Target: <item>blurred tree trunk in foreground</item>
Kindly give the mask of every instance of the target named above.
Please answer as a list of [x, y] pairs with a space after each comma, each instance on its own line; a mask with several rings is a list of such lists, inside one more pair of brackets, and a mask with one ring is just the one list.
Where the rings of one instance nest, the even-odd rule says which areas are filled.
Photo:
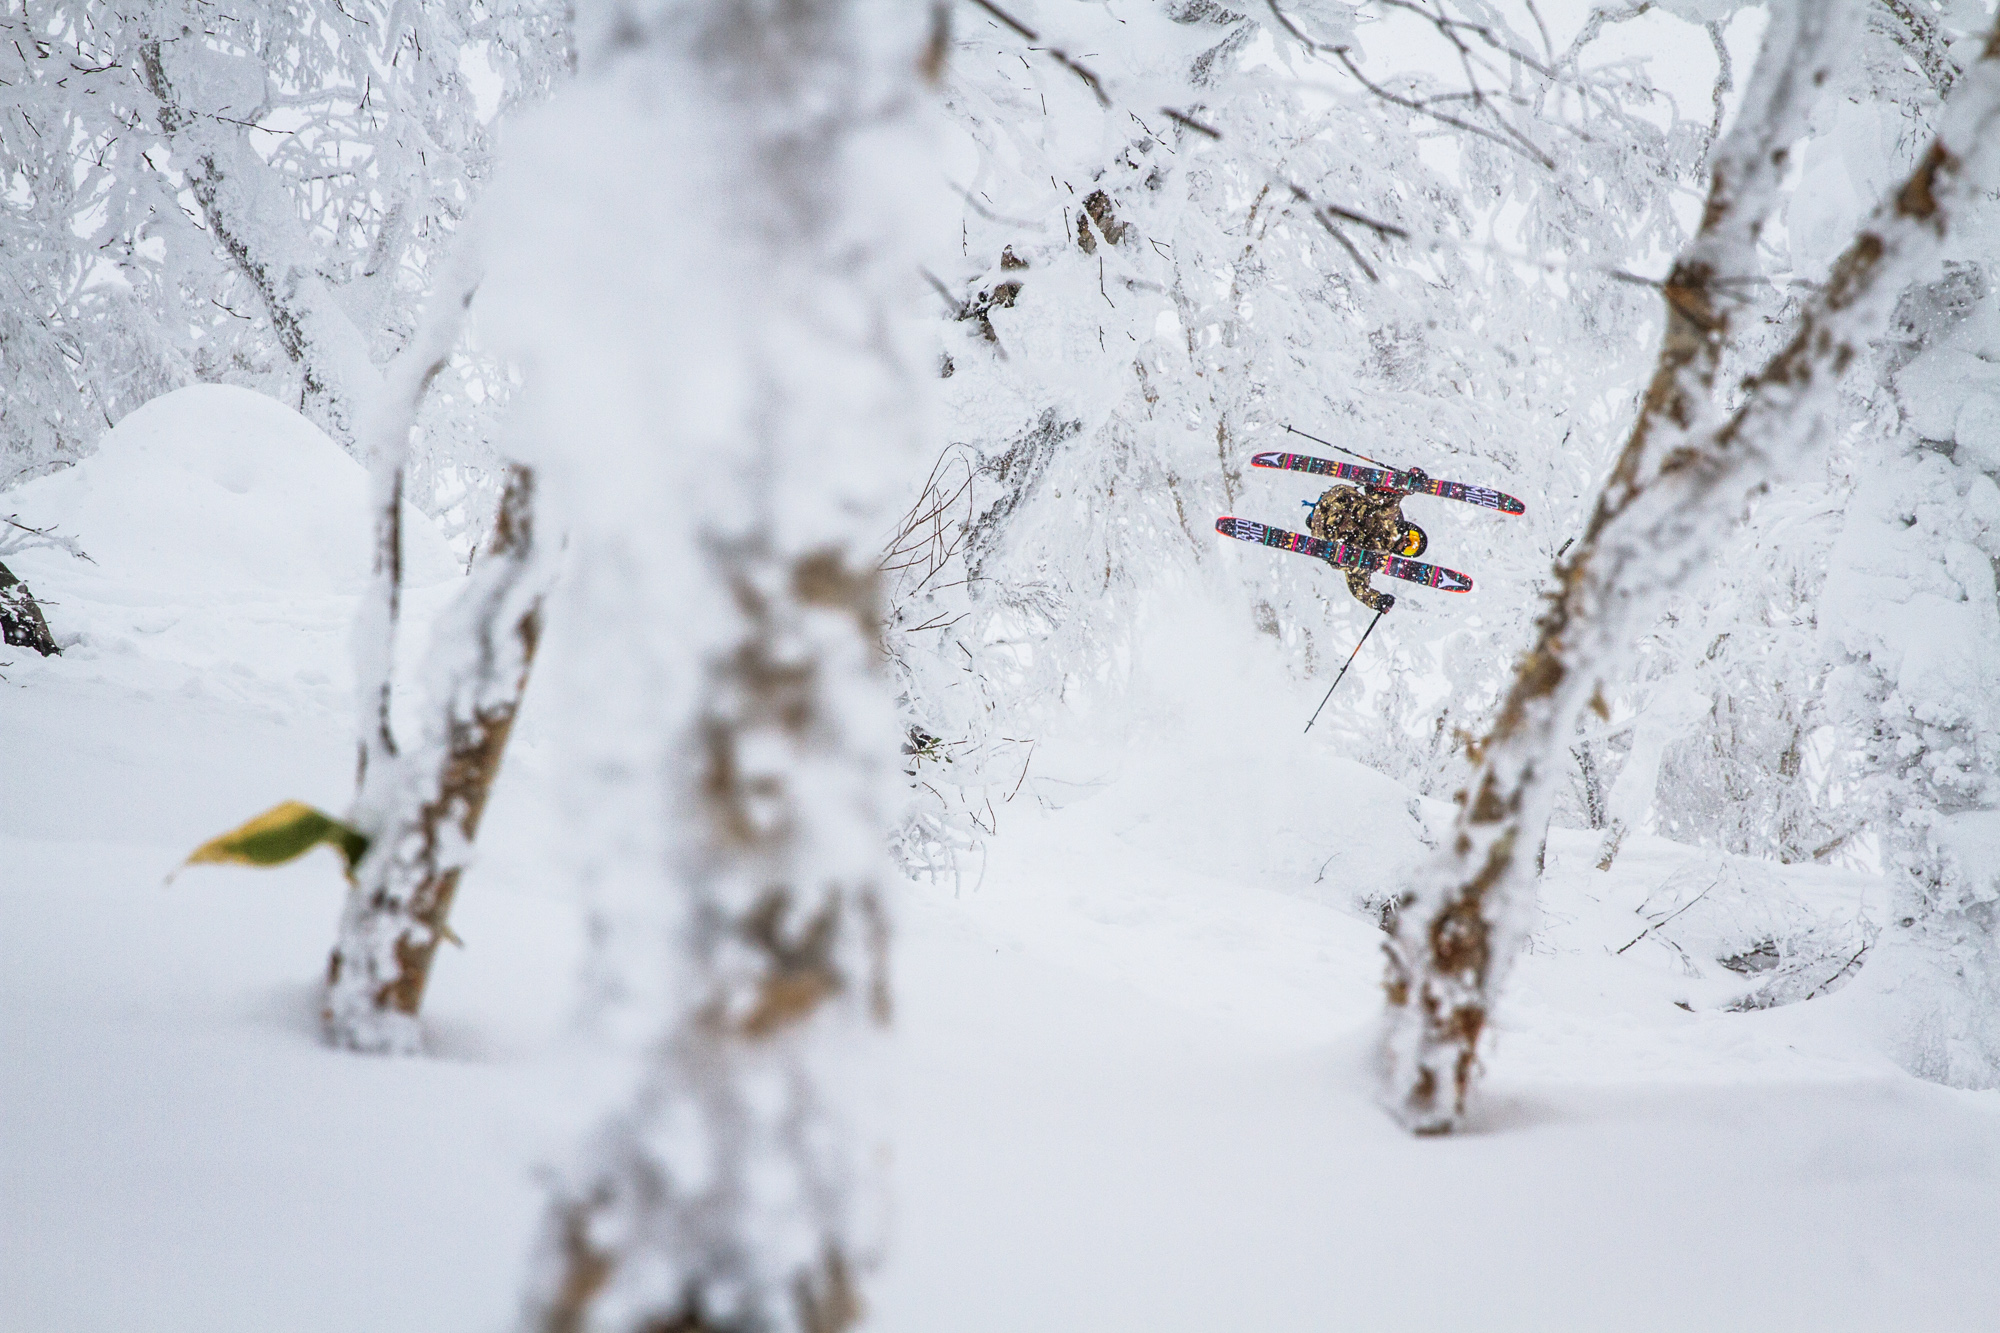
[[556, 784], [567, 809], [560, 853], [593, 912], [585, 1010], [606, 1073], [597, 1125], [556, 1180], [528, 1297], [528, 1325], [539, 1330], [834, 1333], [855, 1323], [876, 1245], [879, 1152], [868, 1114], [870, 1064], [887, 1021], [886, 843], [899, 785], [899, 736], [880, 646], [880, 543], [920, 478], [918, 404], [937, 360], [906, 340], [896, 305], [922, 296], [910, 231], [939, 213], [920, 73], [935, 19], [928, 6], [867, 0], [674, 0], [639, 8], [604, 2], [579, 8], [579, 84], [513, 142], [520, 151], [497, 185], [481, 325], [526, 368], [517, 448], [537, 476], [543, 516], [569, 543], [543, 686]]

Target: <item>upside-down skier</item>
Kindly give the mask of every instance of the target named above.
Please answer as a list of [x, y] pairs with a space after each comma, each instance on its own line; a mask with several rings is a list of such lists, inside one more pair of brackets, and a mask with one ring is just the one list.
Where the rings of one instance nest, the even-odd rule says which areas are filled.
[[[1403, 516], [1400, 506], [1406, 492], [1396, 487], [1370, 486], [1365, 490], [1346, 485], [1335, 485], [1324, 492], [1314, 506], [1308, 524], [1309, 535], [1326, 540], [1339, 541], [1370, 551], [1413, 558], [1422, 554], [1428, 542], [1424, 533]], [[1395, 595], [1377, 591], [1370, 585], [1370, 571], [1350, 568], [1343, 570], [1350, 593], [1367, 608], [1382, 614], [1394, 608]], [[1426, 478], [1420, 470], [1412, 469], [1408, 475], [1420, 482]]]

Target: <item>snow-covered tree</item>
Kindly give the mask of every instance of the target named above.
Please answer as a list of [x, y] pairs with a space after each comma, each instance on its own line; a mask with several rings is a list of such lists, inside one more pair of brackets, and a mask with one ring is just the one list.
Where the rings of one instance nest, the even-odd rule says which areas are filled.
[[[457, 338], [477, 270], [469, 257], [453, 271], [426, 330], [415, 318], [492, 163], [491, 115], [544, 90], [566, 60], [560, 7], [531, 0], [412, 6], [373, 4], [210, 6], [170, 0], [125, 7], [34, 0], [0, 18], [0, 247], [9, 258], [0, 314], [0, 483], [72, 460], [104, 426], [157, 392], [196, 379], [238, 381], [293, 401], [377, 471], [378, 585], [361, 629], [364, 778], [352, 818], [376, 844], [348, 906], [329, 970], [327, 1018], [335, 1042], [366, 1049], [405, 1049], [459, 871], [518, 702], [537, 623], [528, 474], [503, 468], [487, 442], [507, 378], [497, 363], [472, 357]], [[400, 567], [398, 532], [406, 498], [438, 514], [447, 530], [471, 538], [502, 508], [492, 550], [438, 639], [432, 723], [411, 753], [399, 755], [387, 716]]]
[[[1959, 447], [1956, 413], [1991, 384], [1978, 354], [1980, 305], [1990, 284], [1990, 209], [1960, 204], [1941, 273], [1922, 273], [1905, 291], [1863, 374], [1849, 377], [1826, 465], [1775, 478], [1742, 531], [1669, 617], [1680, 669], [1691, 672], [1715, 704], [1668, 753], [1659, 790], [1659, 830], [1679, 838], [1788, 862], [1833, 858], [1884, 866], [1900, 893], [1877, 955], [1873, 943], [1885, 920], [1863, 918], [1869, 981], [1889, 1019], [1888, 1044], [1910, 1069], [1955, 1083], [1992, 1082], [1994, 1038], [1978, 1016], [1991, 1005], [1993, 971], [1980, 921], [1984, 876], [1976, 862], [1945, 851], [1953, 817], [1979, 812], [1991, 730], [1975, 680], [1996, 661], [1979, 581], [1957, 575], [1986, 530], [1976, 448]], [[1941, 101], [1983, 46], [1984, 5], [1871, 5], [1858, 53], [1822, 88], [1787, 211], [1786, 242], [1765, 251], [1776, 285], [1792, 292], [1824, 279], [1836, 233], [1873, 194], [1904, 176], [1936, 127]], [[1838, 957], [1795, 960], [1819, 977], [1843, 974], [1854, 946], [1839, 941]], [[1917, 604], [1936, 614], [1898, 619]], [[1772, 303], [1775, 324], [1790, 301]]]
[[1715, 375], [1743, 300], [1741, 278], [1760, 274], [1757, 241], [1780, 200], [1787, 149], [1800, 138], [1817, 89], [1851, 45], [1863, 15], [1855, 5], [1773, 4], [1764, 45], [1737, 120], [1715, 158], [1714, 180], [1700, 230], [1663, 285], [1670, 317], [1658, 367], [1629, 440], [1601, 493], [1590, 526], [1569, 560], [1494, 728], [1448, 846], [1409, 895], [1392, 949], [1384, 1042], [1385, 1100], [1402, 1122], [1422, 1132], [1446, 1131], [1458, 1122], [1475, 1073], [1479, 1038], [1526, 930], [1533, 905], [1533, 848], [1545, 824], [1577, 719], [1608, 679], [1617, 680], [1636, 630], [1650, 622], [1771, 472], [1807, 457], [1837, 411], [1839, 378], [1888, 322], [1903, 287], [1935, 262], [1954, 215], [1993, 180], [2000, 115], [2000, 58], [1983, 58], [1958, 81], [1940, 131], [1913, 174], [1875, 211], [1801, 308], [1786, 345], [1726, 403], [1715, 401]]
[[[1655, 676], [1689, 676], [1712, 705], [1672, 742], [1661, 769], [1658, 828], [1676, 838], [1788, 862], [1857, 857], [1866, 814], [1844, 777], [1853, 753], [1826, 707], [1825, 687], [1832, 662], [1822, 643], [1820, 614], [1829, 561], [1859, 464], [1869, 466], [1883, 444], [1872, 378], [1849, 380], [1842, 423], [1823, 462], [1771, 479], [1770, 488], [1717, 555], [1716, 568], [1673, 600], [1654, 636]], [[1978, 55], [1962, 25], [1985, 25], [1980, 4], [1956, 7], [1889, 0], [1867, 6], [1854, 53], [1818, 90], [1805, 139], [1792, 150], [1799, 175], [1783, 207], [1783, 238], [1763, 248], [1764, 278], [1754, 289], [1758, 315], [1738, 322], [1719, 383], [1750, 374], [1775, 351], [1803, 293], [1822, 280], [1858, 216], [1911, 169], [1934, 133], [1938, 107], [1963, 62]], [[1642, 701], [1649, 687], [1641, 680], [1626, 688]]]
[[1944, 274], [1910, 286], [1877, 364], [1877, 390], [1862, 420], [1876, 451], [1861, 463], [1851, 504], [1832, 556], [1826, 623], [1833, 664], [1829, 711], [1848, 728], [1858, 749], [1856, 807], [1876, 835], [1894, 896], [1888, 920], [1861, 978], [1878, 1003], [1892, 1054], [1919, 1075], [1962, 1087], [2000, 1087], [2000, 700], [1991, 684], [2000, 668], [2000, 607], [1994, 570], [2000, 566], [2000, 305], [1994, 294], [1993, 247], [2000, 221], [1989, 201], [1962, 211]]
[[934, 360], [907, 345], [902, 307], [922, 296], [915, 239], [940, 218], [921, 75], [944, 57], [929, 6], [832, 0], [580, 6], [578, 82], [541, 119], [523, 126], [492, 217], [481, 325], [524, 366], [518, 451], [536, 470], [542, 519], [567, 534], [567, 574], [552, 603], [552, 641], [563, 645], [545, 679], [573, 879], [591, 906], [588, 1022], [618, 1068], [599, 1124], [558, 1179], [530, 1289], [528, 1325], [546, 1330], [743, 1329], [833, 1333], [854, 1323], [872, 1250], [875, 1158], [865, 1066], [888, 1014], [884, 846], [896, 800], [897, 729], [879, 646], [879, 542], [919, 468], [919, 400]]
[[[468, 70], [481, 70], [499, 107], [542, 92], [563, 63], [560, 7], [537, 0], [472, 0], [455, 4], [279, 3], [218, 7], [174, 0], [110, 6], [65, 0], [26, 0], [0, 16], [0, 251], [8, 274], [0, 304], [0, 483], [76, 458], [107, 425], [157, 392], [201, 379], [241, 383], [297, 404], [340, 441], [351, 445], [385, 363], [410, 337], [431, 270], [491, 167], [491, 112]], [[459, 359], [441, 373], [419, 458], [455, 451], [476, 475], [423, 477], [446, 503], [467, 481], [497, 494], [499, 469], [483, 451], [483, 404], [505, 387], [496, 367]]]

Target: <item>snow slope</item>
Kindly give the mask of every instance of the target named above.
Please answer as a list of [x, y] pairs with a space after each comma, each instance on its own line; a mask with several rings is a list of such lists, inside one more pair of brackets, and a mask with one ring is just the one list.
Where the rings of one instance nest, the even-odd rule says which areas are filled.
[[[1675, 875], [1705, 877], [1708, 863], [1686, 847], [1635, 838], [1610, 874], [1595, 873], [1592, 837], [1557, 833], [1537, 940], [1500, 1018], [1485, 1100], [1469, 1134], [1438, 1142], [1405, 1138], [1369, 1103], [1368, 1036], [1378, 1008], [1379, 935], [1355, 900], [1379, 893], [1441, 827], [1446, 812], [1295, 732], [1315, 701], [1260, 658], [1232, 655], [1189, 605], [1120, 716], [1043, 740], [960, 885], [909, 885], [899, 894], [896, 1228], [870, 1327], [889, 1333], [1147, 1330], [1989, 1329], [2000, 1306], [2000, 1098], [1919, 1084], [1867, 1052], [1848, 991], [1760, 1013], [1722, 1011], [1737, 978], [1684, 963], [1652, 937], [1620, 954]], [[285, 796], [341, 806], [350, 780], [346, 648], [357, 558], [334, 526], [233, 526], [224, 417], [254, 442], [293, 430], [294, 455], [253, 458], [258, 521], [359, 491], [359, 471], [253, 403], [155, 404], [156, 483], [126, 492], [80, 468], [11, 493], [0, 508], [77, 536], [96, 566], [48, 549], [7, 557], [46, 599], [65, 657], [0, 656], [0, 1331], [500, 1330], [509, 1324], [536, 1215], [535, 1169], [572, 1141], [581, 1076], [563, 1040], [582, 925], [542, 858], [546, 790], [532, 700], [454, 923], [469, 946], [440, 960], [431, 1001], [434, 1057], [387, 1062], [322, 1050], [313, 1037], [313, 983], [332, 938], [340, 882], [327, 853], [278, 872], [168, 871], [199, 840]], [[1804, 870], [1771, 881], [1832, 915], [1867, 910], [1881, 890], [1865, 878]], [[1704, 904], [1676, 922], [1717, 948], [1731, 927]]]

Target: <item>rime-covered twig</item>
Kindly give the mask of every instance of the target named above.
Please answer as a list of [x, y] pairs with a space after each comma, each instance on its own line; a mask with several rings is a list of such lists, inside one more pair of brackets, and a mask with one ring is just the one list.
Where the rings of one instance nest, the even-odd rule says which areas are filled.
[[[1459, 34], [1466, 33], [1474, 35], [1492, 52], [1518, 63], [1545, 78], [1554, 77], [1551, 69], [1514, 43], [1501, 40], [1491, 25], [1474, 20], [1451, 18], [1440, 3], [1434, 8], [1408, 0], [1374, 0], [1383, 7], [1407, 12], [1432, 25], [1454, 48], [1462, 63], [1468, 65], [1478, 57]], [[1542, 21], [1531, 3], [1528, 7], [1538, 26]], [[1545, 26], [1541, 31], [1546, 46], [1548, 36]], [[1481, 61], [1493, 73], [1491, 64]]]
[[281, 348], [299, 370], [308, 395], [324, 403], [332, 435], [351, 444], [377, 386], [366, 339], [340, 305], [313, 262], [317, 254], [271, 166], [235, 133], [218, 135], [204, 122], [217, 120], [188, 106], [175, 80], [174, 42], [156, 37], [138, 45], [135, 75], [152, 100], [160, 135], [183, 167], [187, 190], [197, 204], [212, 238], [259, 296]]
[[1817, 984], [1801, 998], [1804, 1000], [1810, 1000], [1849, 973], [1860, 961], [1872, 946], [1873, 941], [1865, 940], [1860, 947], [1832, 974]]
[[[1351, 259], [1370, 282], [1379, 281], [1379, 274], [1342, 228], [1343, 223], [1360, 227], [1386, 240], [1404, 241], [1430, 251], [1445, 249], [1485, 253], [1551, 273], [1587, 270], [1619, 282], [1659, 290], [1661, 282], [1615, 266], [1540, 260], [1489, 241], [1475, 242], [1434, 232], [1427, 234], [1324, 200], [1276, 168], [1255, 164], [1267, 183], [1303, 207]], [[1310, 39], [1272, 0], [1266, 0], [1276, 21], [1307, 49], [1335, 55], [1371, 94], [1527, 156], [1547, 170], [1556, 167], [1553, 159], [1507, 124], [1503, 135], [1406, 98], [1373, 83], [1360, 73], [1347, 48], [1328, 46]], [[1158, 110], [1177, 125], [1220, 144], [1231, 142], [1223, 131], [1184, 108], [1162, 106]], [[1581, 35], [1554, 69], [1509, 45], [1495, 46], [1552, 81], [1559, 81], [1559, 66], [1573, 67], [1586, 38]], [[924, 274], [959, 318], [973, 318], [973, 307], [953, 296], [937, 278]], [[1499, 42], [1485, 26], [1444, 19], [1445, 25], [1483, 32], [1482, 41]], [[1119, 103], [1092, 74], [1093, 85], [1109, 108]], [[1476, 89], [1465, 96], [1482, 106], [1493, 95]], [[1573, 84], [1586, 99], [1597, 100], [1597, 95], [1579, 79]], [[1606, 16], [1600, 11], [1585, 30], [1593, 36]], [[1716, 96], [1729, 89], [1726, 62]], [[1018, 32], [1025, 29], [995, 10], [996, 16]], [[1006, 350], [988, 333], [1004, 361]], [[1410, 7], [1435, 23], [1439, 17]], [[1742, 278], [1741, 282], [1764, 282], [1762, 278]], [[974, 203], [981, 215], [994, 216]], [[1612, 22], [1633, 15], [1612, 15]], [[1452, 100], [1444, 96], [1428, 102]]]
[[1707, 897], [1722, 881], [1723, 876], [1719, 876], [1699, 894], [1660, 920], [1650, 924], [1631, 940], [1614, 952], [1621, 955], [1653, 932], [1660, 929], [1686, 911]]
[[38, 528], [19, 522], [14, 515], [0, 516], [0, 522], [37, 540], [32, 542], [25, 538], [8, 538], [0, 541], [0, 554], [12, 554], [39, 544], [61, 549], [73, 557], [95, 564], [95, 560], [86, 553], [76, 539], [59, 534], [53, 527]]
[[[1061, 49], [1053, 46], [1030, 47], [1038, 50], [1074, 74], [1090, 89], [1100, 106], [1108, 108], [1113, 104], [1097, 75]], [[989, 14], [1030, 43], [1038, 43], [1042, 40], [1038, 34], [990, 0], [969, 0], [975, 5]]]
[[1920, 0], [1881, 0], [1882, 5], [1897, 21], [1908, 39], [1899, 43], [1932, 86], [1940, 100], [1949, 95], [1958, 74], [1947, 50], [1948, 43], [1936, 13]]
[[1718, 61], [1717, 77], [1711, 91], [1712, 117], [1708, 134], [1708, 142], [1711, 147], [1720, 139], [1726, 107], [1726, 95], [1733, 90], [1733, 61], [1727, 45], [1723, 25], [1719, 22], [1710, 22], [1704, 26]]
[[1879, 207], [1802, 310], [1792, 340], [1742, 386], [1741, 405], [1724, 417], [1711, 402], [1715, 365], [1729, 332], [1730, 300], [1711, 284], [1716, 273], [1745, 268], [1762, 224], [1775, 210], [1787, 147], [1797, 139], [1820, 84], [1859, 21], [1852, 6], [1794, 3], [1777, 5], [1738, 120], [1719, 152], [1703, 226], [1667, 279], [1668, 332], [1636, 425], [1600, 494], [1589, 528], [1567, 565], [1483, 750], [1446, 855], [1425, 869], [1389, 950], [1383, 1096], [1392, 1114], [1416, 1132], [1446, 1132], [1459, 1122], [1475, 1074], [1479, 1039], [1524, 936], [1535, 887], [1531, 852], [1547, 822], [1561, 766], [1556, 757], [1601, 681], [1668, 594], [1694, 570], [1750, 496], [1772, 473], [1807, 456], [1835, 399], [1835, 386], [1859, 348], [1885, 324], [1903, 284], [1936, 256], [1953, 206], [1969, 192], [1990, 187], [2000, 142], [2000, 29], [1944, 114], [1940, 134], [1904, 185]]

